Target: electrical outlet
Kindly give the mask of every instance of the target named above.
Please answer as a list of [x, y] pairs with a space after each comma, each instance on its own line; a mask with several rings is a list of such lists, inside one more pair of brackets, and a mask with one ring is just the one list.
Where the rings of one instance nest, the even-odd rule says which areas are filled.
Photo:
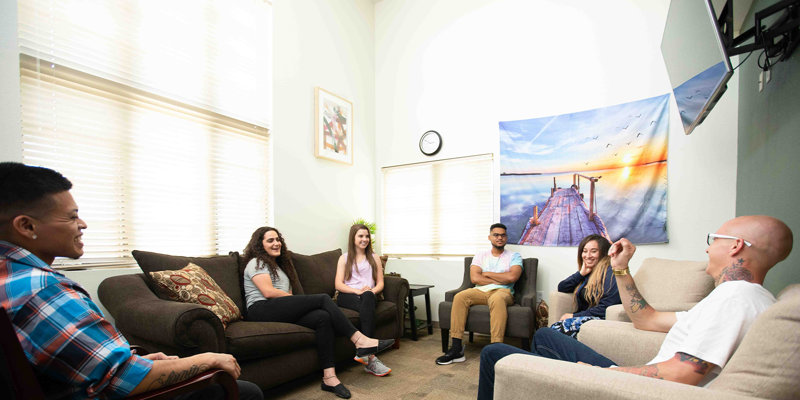
[[763, 91], [764, 83], [764, 72], [765, 71], [761, 70], [758, 77], [758, 88], [759, 92]]
[[536, 294], [537, 294], [537, 298], [539, 301], [544, 300], [544, 299], [543, 295], [544, 296], [542, 291], [537, 291]]

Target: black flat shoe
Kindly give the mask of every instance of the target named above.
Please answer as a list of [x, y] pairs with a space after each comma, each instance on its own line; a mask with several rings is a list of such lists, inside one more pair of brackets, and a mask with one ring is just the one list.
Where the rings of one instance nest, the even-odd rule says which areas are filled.
[[327, 385], [323, 382], [321, 385], [321, 390], [331, 392], [341, 398], [350, 399], [351, 395], [350, 391], [341, 383], [335, 386], [331, 386]]
[[390, 339], [386, 340], [379, 340], [378, 346], [363, 348], [357, 348], [356, 353], [358, 357], [365, 357], [371, 355], [376, 354], [385, 350], [393, 345], [395, 341], [394, 339]]

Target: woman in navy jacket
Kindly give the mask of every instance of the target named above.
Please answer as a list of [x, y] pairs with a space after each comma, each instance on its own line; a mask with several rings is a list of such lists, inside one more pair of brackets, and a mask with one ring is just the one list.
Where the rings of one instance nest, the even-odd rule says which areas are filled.
[[582, 324], [589, 320], [605, 318], [605, 311], [608, 306], [622, 303], [612, 271], [608, 254], [611, 244], [605, 237], [596, 234], [585, 237], [580, 243], [578, 249], [578, 271], [560, 282], [558, 286], [558, 291], [564, 293], [573, 293], [576, 309], [574, 313], [563, 314], [558, 322], [554, 323], [551, 328], [576, 338]]

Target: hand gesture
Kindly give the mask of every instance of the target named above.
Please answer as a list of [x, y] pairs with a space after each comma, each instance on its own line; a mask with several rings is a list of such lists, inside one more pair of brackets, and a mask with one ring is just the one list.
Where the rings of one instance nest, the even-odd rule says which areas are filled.
[[611, 265], [614, 270], [622, 270], [628, 267], [629, 262], [635, 252], [636, 248], [629, 240], [623, 238], [613, 244], [612, 245], [609, 251], [609, 255], [611, 259]]
[[590, 267], [585, 264], [584, 262], [579, 271], [580, 275], [585, 276], [587, 276], [592, 271], [593, 267]]

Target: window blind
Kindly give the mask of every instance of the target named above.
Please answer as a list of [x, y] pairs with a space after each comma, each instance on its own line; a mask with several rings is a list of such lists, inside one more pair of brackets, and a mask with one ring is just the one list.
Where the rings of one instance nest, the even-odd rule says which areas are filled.
[[222, 254], [243, 248], [255, 228], [271, 221], [270, 146], [268, 124], [271, 106], [270, 38], [271, 12], [269, 5], [260, 1], [242, 0], [231, 2], [196, 1], [19, 1], [19, 17], [23, 162], [57, 169], [74, 183], [72, 193], [89, 228], [84, 233], [85, 255], [80, 261], [58, 260], [61, 265], [131, 264], [130, 250], [136, 249], [186, 255]]
[[469, 255], [474, 254], [475, 250], [486, 246], [489, 226], [493, 223], [493, 204], [492, 155], [489, 154], [415, 164], [382, 168], [383, 186], [383, 223], [381, 248], [385, 254], [396, 256], [428, 256]]

